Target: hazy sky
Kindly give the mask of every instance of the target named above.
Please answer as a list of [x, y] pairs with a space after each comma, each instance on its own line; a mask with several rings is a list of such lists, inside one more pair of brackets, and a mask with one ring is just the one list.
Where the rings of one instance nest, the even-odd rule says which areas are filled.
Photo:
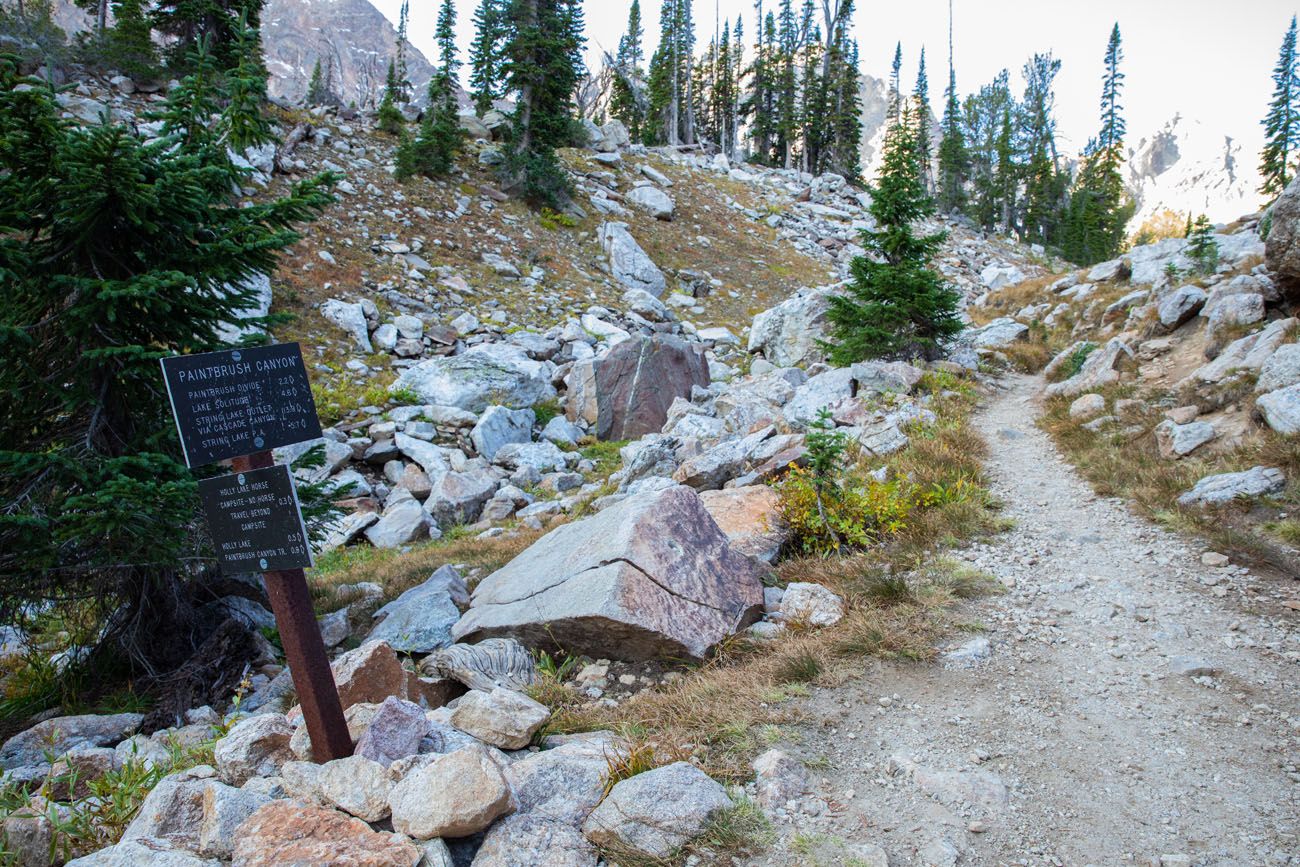
[[[1262, 142], [1261, 120], [1272, 92], [1271, 71], [1287, 24], [1298, 7], [1294, 0], [1088, 0], [955, 0], [955, 50], [959, 92], [966, 94], [991, 80], [1001, 68], [1011, 68], [1013, 88], [1020, 90], [1019, 69], [1032, 53], [1050, 50], [1063, 61], [1056, 88], [1061, 148], [1074, 151], [1096, 132], [1103, 57], [1111, 25], [1118, 20], [1123, 36], [1125, 87], [1123, 98], [1131, 143], [1158, 128], [1176, 113], [1197, 119], [1241, 140], [1249, 154]], [[933, 106], [938, 114], [947, 75], [946, 53], [948, 0], [857, 0], [855, 23], [863, 73], [886, 77], [896, 41], [903, 43], [905, 84], [910, 89], [920, 48], [926, 47]], [[615, 51], [632, 0], [585, 0], [589, 63], [598, 63], [601, 50]], [[698, 39], [704, 45], [714, 33], [715, 3], [722, 17], [744, 16], [746, 43], [753, 44], [755, 10], [753, 0], [694, 0]], [[438, 0], [412, 0], [411, 40], [436, 64], [431, 36]], [[642, 0], [647, 58], [657, 44], [659, 0]], [[456, 0], [461, 50], [470, 44], [475, 0]], [[400, 0], [371, 0], [394, 20]], [[764, 9], [775, 8], [776, 0], [764, 0]]]

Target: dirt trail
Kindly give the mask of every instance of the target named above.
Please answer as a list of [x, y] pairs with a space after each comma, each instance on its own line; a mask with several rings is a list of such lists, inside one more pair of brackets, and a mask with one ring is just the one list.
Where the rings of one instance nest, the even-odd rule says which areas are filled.
[[889, 864], [1244, 865], [1300, 864], [1300, 636], [1293, 611], [1253, 604], [1249, 588], [1262, 579], [1237, 567], [1211, 568], [1201, 564], [1203, 549], [1132, 514], [1119, 500], [1096, 498], [1035, 426], [1040, 380], [1016, 376], [979, 412], [976, 423], [990, 445], [990, 481], [1017, 529], [956, 555], [1002, 579], [1008, 592], [972, 605], [964, 614], [987, 629], [939, 666], [872, 663], [862, 677], [837, 689], [818, 689], [805, 704], [822, 725], [805, 727], [782, 748], [812, 765], [813, 792], [776, 823], [783, 839], [762, 864], [878, 864], [887, 852]]

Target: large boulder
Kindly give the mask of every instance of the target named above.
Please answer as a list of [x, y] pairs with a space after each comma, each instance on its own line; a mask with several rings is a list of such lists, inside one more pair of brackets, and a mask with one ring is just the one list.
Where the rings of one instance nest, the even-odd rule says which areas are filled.
[[429, 359], [405, 369], [391, 387], [394, 392], [408, 389], [414, 392], [423, 403], [450, 406], [479, 414], [494, 404], [517, 409], [527, 408], [557, 396], [551, 381], [552, 364], [531, 359], [521, 347], [506, 343], [490, 343], [473, 346], [462, 354]]
[[411, 772], [393, 787], [389, 796], [393, 828], [419, 841], [439, 837], [465, 837], [484, 830], [496, 819], [512, 811], [512, 795], [509, 784], [486, 747], [480, 745], [462, 748], [437, 758]]
[[712, 819], [733, 805], [723, 786], [689, 763], [677, 762], [620, 781], [584, 823], [583, 831], [594, 844], [646, 860], [666, 859], [705, 830]]
[[474, 591], [471, 608], [453, 630], [456, 639], [472, 641], [491, 636], [512, 636], [531, 646], [562, 647], [569, 652], [624, 659], [644, 659], [660, 655], [703, 658], [716, 644], [753, 621], [762, 607], [761, 571], [755, 561], [735, 551], [692, 489], [675, 485], [667, 489], [635, 495], [588, 518], [556, 528], [501, 569], [484, 579]]
[[1195, 421], [1185, 424], [1178, 424], [1171, 420], [1164, 420], [1154, 430], [1161, 456], [1167, 459], [1175, 459], [1186, 456], [1215, 438], [1216, 430], [1210, 422]]
[[1270, 226], [1265, 244], [1266, 263], [1284, 297], [1292, 304], [1300, 304], [1300, 177], [1293, 179], [1269, 211]]
[[701, 346], [670, 337], [642, 337], [621, 341], [602, 358], [576, 363], [566, 379], [568, 390], [567, 414], [571, 421], [585, 420], [600, 440], [635, 439], [663, 428], [671, 405], [676, 397], [689, 398], [694, 386], [707, 387], [710, 381], [707, 360]]
[[654, 218], [667, 221], [672, 220], [674, 215], [674, 202], [668, 194], [654, 186], [644, 185], [630, 190], [625, 196], [627, 201]]
[[1300, 321], [1295, 318], [1272, 321], [1262, 330], [1238, 339], [1227, 345], [1214, 360], [1192, 372], [1187, 379], [1195, 383], [1218, 383], [1238, 371], [1258, 371], [1295, 332]]
[[1265, 393], [1300, 383], [1300, 342], [1280, 346], [1262, 365], [1256, 387], [1257, 393]]
[[1003, 349], [1016, 342], [1024, 340], [1028, 337], [1029, 327], [1008, 317], [1001, 317], [990, 322], [983, 326], [966, 330], [961, 336], [962, 342], [975, 348], [992, 349]]
[[286, 762], [294, 758], [289, 744], [295, 729], [282, 714], [269, 713], [250, 717], [236, 724], [225, 737], [218, 741], [213, 749], [217, 771], [222, 780], [231, 785], [239, 786], [256, 776], [272, 776]]
[[600, 226], [599, 235], [603, 249], [608, 257], [611, 270], [616, 280], [627, 289], [640, 289], [660, 298], [666, 287], [666, 280], [662, 272], [630, 234], [626, 223], [610, 222]]
[[334, 810], [304, 805], [288, 800], [276, 800], [263, 806], [249, 817], [236, 831], [232, 867], [282, 867], [286, 865], [329, 864], [366, 865], [370, 867], [415, 867], [421, 854], [412, 843], [399, 834], [374, 831], [363, 821]]
[[469, 524], [478, 520], [484, 505], [496, 492], [499, 486], [499, 480], [489, 473], [481, 471], [461, 473], [451, 471], [436, 482], [424, 507], [440, 528], [447, 529], [454, 525]]
[[756, 315], [753, 320], [748, 341], [748, 350], [752, 353], [761, 353], [766, 360], [779, 367], [804, 367], [826, 359], [817, 341], [826, 337], [826, 316], [829, 309], [829, 298], [837, 287], [821, 287], [813, 289], [805, 289], [775, 306]]
[[754, 485], [746, 487], [705, 491], [700, 494], [702, 504], [729, 539], [734, 549], [767, 563], [773, 563], [790, 537], [790, 529], [779, 513], [780, 497], [774, 489], [765, 485]]
[[473, 862], [474, 867], [595, 867], [602, 862], [595, 848], [574, 825], [539, 814], [528, 814], [509, 817], [495, 824], [486, 834]]
[[1090, 353], [1078, 373], [1065, 381], [1052, 384], [1047, 387], [1046, 393], [1049, 397], [1058, 396], [1073, 397], [1119, 381], [1122, 373], [1133, 368], [1136, 364], [1134, 353], [1127, 343], [1118, 338], [1113, 338], [1104, 346]]
[[1282, 491], [1287, 481], [1282, 469], [1257, 466], [1246, 471], [1213, 475], [1200, 479], [1192, 489], [1178, 498], [1178, 504], [1185, 507], [1206, 506], [1221, 506], [1242, 498], [1251, 498], [1270, 495]]
[[1161, 325], [1165, 331], [1172, 332], [1197, 315], [1206, 303], [1207, 295], [1202, 288], [1192, 285], [1186, 285], [1179, 288], [1162, 299], [1157, 305], [1157, 314]]
[[526, 443], [531, 441], [532, 429], [536, 419], [534, 411], [530, 409], [513, 410], [500, 406], [491, 406], [483, 413], [470, 433], [470, 440], [478, 454], [491, 462], [499, 449], [508, 443]]
[[397, 652], [426, 654], [451, 644], [451, 628], [459, 618], [460, 614], [452, 595], [458, 588], [461, 593], [465, 592], [464, 583], [450, 565], [441, 568], [427, 581], [408, 590], [375, 612], [376, 623], [366, 641], [386, 641]]
[[424, 538], [430, 535], [430, 517], [418, 500], [406, 488], [396, 488], [389, 497], [382, 515], [364, 531], [367, 539], [377, 548], [396, 548]]
[[144, 716], [133, 712], [107, 715], [84, 715], [57, 717], [46, 720], [9, 738], [0, 749], [0, 769], [9, 770], [17, 768], [48, 765], [46, 754], [58, 756], [77, 748], [113, 746], [138, 730]]
[[492, 746], [507, 750], [517, 750], [528, 746], [536, 732], [551, 715], [547, 707], [519, 692], [498, 687], [489, 692], [473, 690], [460, 699], [452, 713], [450, 721], [457, 728]]
[[1300, 383], [1259, 396], [1256, 404], [1265, 421], [1274, 431], [1285, 436], [1300, 434]]
[[362, 304], [354, 302], [345, 302], [338, 299], [331, 299], [321, 304], [320, 311], [325, 319], [348, 333], [358, 350], [368, 354], [374, 351], [369, 335], [368, 327]]

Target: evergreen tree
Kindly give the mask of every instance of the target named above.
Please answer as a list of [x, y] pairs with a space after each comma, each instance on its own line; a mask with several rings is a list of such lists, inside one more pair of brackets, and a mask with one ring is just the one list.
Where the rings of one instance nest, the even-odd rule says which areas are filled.
[[159, 75], [159, 56], [151, 35], [152, 27], [146, 13], [144, 0], [118, 0], [113, 5], [114, 25], [106, 34], [106, 48], [108, 61], [121, 72], [139, 81], [154, 81]]
[[658, 128], [655, 132], [646, 136], [650, 143], [693, 144], [695, 133], [694, 113], [695, 77], [693, 60], [694, 34], [690, 0], [664, 0], [660, 13], [661, 29], [659, 45], [651, 60], [649, 84], [649, 113]]
[[787, 168], [792, 167], [798, 131], [798, 107], [796, 62], [799, 46], [799, 36], [791, 0], [782, 0], [778, 20], [779, 70], [776, 82], [776, 108], [777, 118], [775, 146], [778, 160]]
[[1054, 244], [1058, 241], [1060, 219], [1064, 204], [1066, 182], [1065, 173], [1058, 171], [1055, 131], [1053, 82], [1062, 64], [1049, 53], [1036, 55], [1025, 65], [1023, 73], [1026, 83], [1024, 99], [1019, 113], [1021, 146], [1025, 161], [1022, 169], [1024, 184], [1024, 205], [1021, 226], [1022, 238], [1031, 242]]
[[610, 102], [610, 115], [619, 120], [627, 127], [632, 141], [642, 140], [647, 107], [642, 89], [644, 53], [643, 44], [644, 34], [639, 0], [633, 0], [629, 13], [627, 30], [620, 39], [615, 65]]
[[463, 141], [463, 134], [459, 124], [456, 84], [459, 65], [455, 41], [455, 12], [452, 0], [443, 0], [437, 17], [435, 39], [439, 49], [440, 64], [428, 87], [429, 106], [424, 115], [418, 135], [413, 139], [405, 139], [399, 147], [397, 157], [397, 174], [400, 179], [419, 173], [432, 177], [449, 174], [455, 166], [455, 160]]
[[1219, 262], [1219, 251], [1218, 244], [1214, 236], [1214, 228], [1205, 214], [1201, 214], [1194, 223], [1189, 235], [1188, 256], [1202, 275], [1211, 275], [1217, 270]]
[[183, 68], [185, 61], [200, 40], [206, 39], [209, 51], [220, 69], [229, 69], [237, 63], [236, 35], [242, 21], [255, 30], [260, 29], [260, 16], [264, 0], [159, 0], [152, 13], [154, 28], [176, 40], [169, 50], [172, 65]]
[[764, 17], [762, 0], [755, 0], [759, 23], [755, 47], [755, 59], [750, 70], [749, 106], [754, 116], [750, 131], [754, 160], [764, 164], [771, 164], [773, 159], [773, 144], [776, 133], [776, 87], [775, 74], [778, 67], [777, 32], [775, 15], [769, 11]]
[[1296, 153], [1300, 148], [1300, 76], [1298, 72], [1297, 45], [1297, 21], [1294, 15], [1284, 37], [1273, 74], [1274, 90], [1268, 113], [1262, 123], [1265, 128], [1265, 144], [1261, 154], [1260, 173], [1263, 180], [1259, 192], [1271, 198], [1278, 196], [1286, 187], [1294, 175], [1293, 168]]
[[[212, 678], [198, 687], [214, 701], [226, 696], [256, 652], [252, 635], [219, 625], [202, 607], [216, 571], [202, 531], [195, 482], [183, 462], [158, 365], [160, 357], [222, 348], [224, 327], [257, 304], [251, 278], [276, 272], [280, 253], [300, 239], [293, 225], [314, 218], [330, 200], [325, 176], [296, 186], [284, 197], [247, 205], [231, 197], [240, 177], [210, 144], [213, 136], [182, 128], [190, 120], [209, 117], [211, 82], [181, 81], [161, 113], [171, 131], [152, 141], [117, 122], [84, 126], [63, 120], [54, 89], [44, 80], [22, 78], [12, 58], [0, 57], [0, 241], [0, 455], [0, 619], [10, 624], [30, 611], [73, 604], [79, 617], [94, 613], [102, 624], [89, 665], [124, 661], [139, 690], [167, 689], [177, 671], [222, 627], [231, 641], [218, 657], [199, 658]], [[206, 76], [213, 62], [197, 55]], [[197, 96], [204, 106], [178, 104]]]
[[1008, 210], [1007, 193], [1014, 190], [1012, 174], [1014, 167], [1010, 152], [1011, 142], [1007, 125], [1014, 103], [1009, 87], [1009, 73], [1003, 69], [991, 83], [980, 88], [979, 92], [967, 98], [964, 107], [964, 139], [969, 157], [971, 194], [967, 210], [968, 215], [986, 231], [994, 231]]
[[847, 365], [871, 358], [936, 358], [945, 343], [963, 329], [958, 310], [959, 297], [929, 265], [946, 237], [945, 233], [916, 235], [913, 224], [934, 214], [934, 204], [922, 182], [910, 109], [905, 108], [900, 120], [888, 132], [879, 180], [872, 190], [871, 212], [878, 228], [861, 232], [861, 239], [867, 254], [854, 259], [851, 266], [852, 279], [845, 294], [831, 296], [828, 317], [831, 324], [831, 339], [822, 344], [833, 364]]
[[399, 15], [399, 24], [396, 37], [395, 60], [395, 73], [397, 85], [397, 95], [398, 101], [404, 104], [408, 101], [411, 87], [409, 76], [406, 47], [408, 42], [409, 14], [409, 0], [402, 0]]
[[930, 122], [931, 112], [929, 100], [928, 79], [926, 68], [925, 50], [924, 45], [921, 50], [917, 77], [913, 93], [917, 123], [916, 138], [918, 162], [920, 166], [923, 182], [928, 190], [932, 188], [932, 159], [933, 155], [932, 136]]
[[493, 102], [504, 95], [504, 50], [509, 28], [508, 16], [510, 0], [480, 0], [474, 19], [477, 32], [469, 54], [471, 92], [478, 115], [483, 116], [492, 108]]
[[903, 105], [901, 90], [901, 68], [902, 64], [901, 41], [896, 46], [895, 54], [892, 62], [887, 99], [887, 118], [891, 125], [898, 122], [901, 117]]
[[822, 146], [828, 132], [825, 125], [828, 120], [825, 114], [825, 95], [820, 75], [822, 49], [820, 32], [815, 21], [815, 8], [812, 0], [805, 0], [800, 20], [800, 62], [801, 66], [798, 101], [798, 119], [800, 143], [800, 166], [803, 171], [816, 172]]
[[570, 111], [571, 98], [582, 71], [583, 26], [581, 0], [513, 0], [510, 10], [512, 29], [506, 49], [506, 72], [509, 89], [519, 95], [509, 135], [509, 153], [504, 170], [506, 188], [537, 207], [563, 208], [569, 201], [567, 178], [553, 151], [568, 144], [572, 138], [573, 120]]
[[859, 89], [858, 46], [850, 36], [853, 8], [853, 0], [842, 0], [837, 14], [832, 23], [824, 86], [826, 97], [824, 110], [827, 118], [827, 138], [822, 144], [817, 170], [835, 172], [854, 182], [860, 180], [861, 115]]
[[400, 95], [400, 84], [397, 77], [395, 61], [390, 59], [386, 76], [384, 88], [380, 104], [377, 110], [376, 127], [380, 130], [391, 135], [397, 135], [402, 132], [404, 124], [404, 118], [398, 106]]
[[304, 101], [307, 106], [318, 106], [326, 103], [326, 94], [323, 73], [319, 56], [314, 64]]
[[242, 21], [236, 32], [234, 46], [238, 58], [236, 66], [226, 74], [227, 105], [223, 111], [219, 128], [226, 144], [238, 154], [249, 148], [274, 141], [271, 123], [264, 113], [264, 107], [267, 97], [267, 73], [263, 64], [260, 39], [256, 31]]
[[969, 171], [969, 155], [963, 130], [961, 108], [957, 91], [952, 45], [951, 22], [950, 18], [949, 51], [949, 79], [945, 94], [945, 108], [942, 123], [942, 134], [938, 154], [938, 168], [937, 191], [939, 209], [946, 213], [960, 212], [966, 208], [966, 187]]
[[1081, 168], [1071, 193], [1062, 240], [1063, 256], [1077, 264], [1088, 265], [1114, 258], [1122, 248], [1126, 225], [1133, 212], [1133, 205], [1126, 198], [1122, 179], [1124, 124], [1120, 102], [1123, 76], [1119, 69], [1122, 58], [1120, 29], [1115, 24], [1107, 47], [1101, 111], [1102, 127], [1100, 135], [1089, 142], [1081, 161]]

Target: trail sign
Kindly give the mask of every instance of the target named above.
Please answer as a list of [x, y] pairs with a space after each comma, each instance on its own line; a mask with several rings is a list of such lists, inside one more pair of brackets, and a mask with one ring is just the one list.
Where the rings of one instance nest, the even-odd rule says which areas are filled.
[[289, 343], [164, 358], [161, 364], [187, 466], [194, 467], [321, 437], [321, 429], [299, 344]]
[[306, 528], [303, 522], [294, 484], [287, 465], [275, 466], [201, 480], [198, 484], [200, 496], [222, 571], [229, 575], [305, 568], [313, 565]]
[[302, 567], [312, 565], [310, 547], [293, 480], [286, 465], [275, 465], [271, 449], [321, 437], [321, 430], [300, 349], [295, 343], [166, 358], [160, 362], [188, 467], [195, 467], [231, 458], [234, 474], [199, 481], [200, 494], [223, 572], [261, 571], [311, 742], [313, 759], [321, 763], [351, 755], [353, 747]]

